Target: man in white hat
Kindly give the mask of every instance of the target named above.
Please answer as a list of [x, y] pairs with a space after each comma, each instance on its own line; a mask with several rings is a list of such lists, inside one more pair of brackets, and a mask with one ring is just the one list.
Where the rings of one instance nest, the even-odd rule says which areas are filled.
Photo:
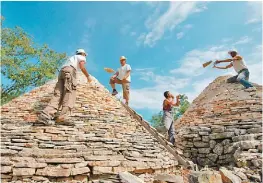
[[[85, 53], [84, 49], [78, 49], [75, 55], [69, 58], [65, 64], [62, 67], [59, 73], [58, 80], [55, 87], [53, 96], [46, 108], [43, 110], [39, 116], [38, 121], [39, 122], [46, 124], [52, 124], [52, 119], [56, 118], [56, 123], [66, 122], [65, 121], [65, 120], [74, 106], [76, 98], [76, 88], [77, 84], [76, 79], [76, 71], [81, 70], [83, 74], [87, 77], [88, 82], [92, 81], [89, 74], [86, 69], [85, 67], [86, 59], [87, 54]], [[61, 106], [62, 106], [62, 110], [59, 116], [55, 118], [55, 113], [57, 112], [60, 107]]]
[[248, 81], [249, 79], [249, 72], [248, 68], [245, 63], [245, 62], [241, 56], [239, 55], [238, 55], [237, 51], [233, 50], [228, 52], [231, 56], [233, 58], [229, 59], [223, 60], [218, 60], [214, 63], [216, 64], [224, 62], [230, 62], [230, 64], [224, 67], [221, 67], [214, 65], [214, 68], [223, 69], [227, 69], [233, 67], [238, 74], [235, 76], [228, 78], [227, 81], [228, 83], [232, 83], [239, 82], [246, 88], [248, 88], [253, 87], [254, 90], [254, 88], [252, 84]]
[[113, 90], [112, 93], [112, 95], [117, 95], [118, 93], [115, 87], [115, 84], [120, 84], [122, 85], [123, 93], [123, 98], [124, 98], [126, 102], [125, 104], [128, 105], [129, 101], [130, 89], [131, 75], [130, 77], [131, 67], [128, 63], [127, 65], [126, 61], [127, 59], [123, 56], [120, 57], [120, 62], [121, 66], [118, 70], [110, 79], [110, 84]]

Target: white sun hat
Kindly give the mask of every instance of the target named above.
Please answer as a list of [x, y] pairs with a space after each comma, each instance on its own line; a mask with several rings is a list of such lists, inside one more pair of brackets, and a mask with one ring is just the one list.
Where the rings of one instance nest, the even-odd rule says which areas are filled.
[[75, 52], [77, 53], [75, 54], [82, 53], [86, 54], [86, 57], [88, 55], [85, 51], [84, 49], [79, 49]]
[[120, 60], [126, 60], [128, 59], [124, 56], [122, 56], [121, 55]]

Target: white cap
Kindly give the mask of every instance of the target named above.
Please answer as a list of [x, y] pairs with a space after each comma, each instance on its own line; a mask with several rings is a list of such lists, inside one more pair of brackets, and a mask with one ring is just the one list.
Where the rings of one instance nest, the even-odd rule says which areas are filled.
[[231, 50], [227, 53], [229, 54], [233, 53], [233, 52], [237, 54], [238, 54], [237, 50], [235, 49]]
[[82, 53], [86, 54], [86, 57], [88, 55], [85, 51], [84, 49], [79, 49], [75, 52], [77, 53], [75, 54]]
[[128, 59], [124, 56], [122, 56], [121, 55], [120, 60], [126, 60]]

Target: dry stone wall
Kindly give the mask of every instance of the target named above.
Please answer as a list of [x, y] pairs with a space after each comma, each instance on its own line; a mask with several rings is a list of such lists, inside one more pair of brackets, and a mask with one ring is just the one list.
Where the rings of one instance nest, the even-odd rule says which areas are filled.
[[40, 181], [45, 181], [58, 182], [71, 180], [85, 182], [88, 180], [112, 175], [120, 172], [127, 171], [139, 174], [169, 172], [173, 172], [178, 164], [177, 160], [161, 145], [135, 120], [134, 120], [115, 98], [101, 85], [97, 81], [91, 85], [86, 83], [86, 79], [79, 75], [79, 85], [77, 89], [77, 101], [70, 119], [76, 125], [72, 126], [58, 125], [46, 126], [36, 123], [37, 116], [42, 109], [46, 106], [53, 92], [55, 81], [52, 81], [16, 99], [1, 107], [1, 182], [20, 181], [25, 182]]
[[239, 167], [249, 167], [253, 169], [258, 169], [262, 170], [262, 92], [262, 86], [256, 86], [257, 91], [247, 90], [246, 92], [240, 84], [229, 84], [225, 82], [227, 77], [219, 77], [212, 83], [197, 97], [181, 119], [176, 122], [176, 146], [182, 150], [185, 157], [189, 158], [193, 161], [202, 166], [208, 165], [210, 167], [215, 167], [223, 165], [231, 165]]

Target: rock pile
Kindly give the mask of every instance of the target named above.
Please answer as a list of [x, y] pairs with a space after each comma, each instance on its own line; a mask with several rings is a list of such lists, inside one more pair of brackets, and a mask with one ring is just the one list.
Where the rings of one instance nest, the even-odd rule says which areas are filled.
[[[261, 182], [260, 172], [262, 164], [261, 155], [262, 149], [261, 124], [262, 104], [261, 87], [256, 91], [243, 91], [238, 85], [225, 83], [225, 77], [220, 77], [207, 87], [204, 91], [193, 103], [189, 109], [176, 125], [177, 133], [177, 152], [181, 151], [184, 156], [196, 162], [201, 166], [217, 167], [218, 169], [204, 169], [197, 171], [182, 169], [178, 165], [178, 161], [150, 133], [133, 118], [129, 114], [115, 98], [94, 78], [95, 84], [87, 84], [85, 78], [78, 74], [77, 102], [70, 118], [74, 126], [57, 125], [46, 126], [36, 123], [37, 115], [47, 104], [51, 97], [55, 84], [54, 80], [16, 99], [1, 107], [1, 182], [83, 182], [96, 183], [100, 182], [109, 183], [121, 182], [132, 183], [140, 182], [151, 183], [163, 183], [167, 182], [182, 183], [205, 183], [211, 182], [226, 183], [231, 182], [236, 183]], [[223, 169], [222, 165], [228, 167]]]
[[176, 126], [177, 132], [176, 137], [176, 147], [183, 151], [183, 155], [202, 166], [208, 165], [210, 167], [215, 167], [232, 165], [232, 167], [243, 168], [249, 168], [256, 172], [262, 171], [262, 86], [256, 86], [257, 90], [244, 90], [240, 84], [230, 84], [225, 82], [227, 77], [219, 77], [206, 88], [193, 102], [182, 118], [176, 122]]
[[94, 85], [87, 84], [85, 79], [79, 76], [79, 85], [77, 91], [77, 101], [73, 112], [70, 118], [74, 122], [75, 126], [56, 125], [52, 126], [45, 126], [36, 123], [37, 114], [45, 107], [50, 99], [54, 88], [55, 82], [50, 82], [20, 97], [13, 100], [1, 108], [2, 113], [1, 120], [1, 182], [18, 181], [28, 182], [37, 181], [49, 181], [54, 182], [76, 180], [84, 181], [108, 177], [126, 171], [139, 174], [165, 172], [173, 172], [178, 164], [177, 160], [134, 119], [129, 114], [113, 96], [101, 85], [96, 81]]

